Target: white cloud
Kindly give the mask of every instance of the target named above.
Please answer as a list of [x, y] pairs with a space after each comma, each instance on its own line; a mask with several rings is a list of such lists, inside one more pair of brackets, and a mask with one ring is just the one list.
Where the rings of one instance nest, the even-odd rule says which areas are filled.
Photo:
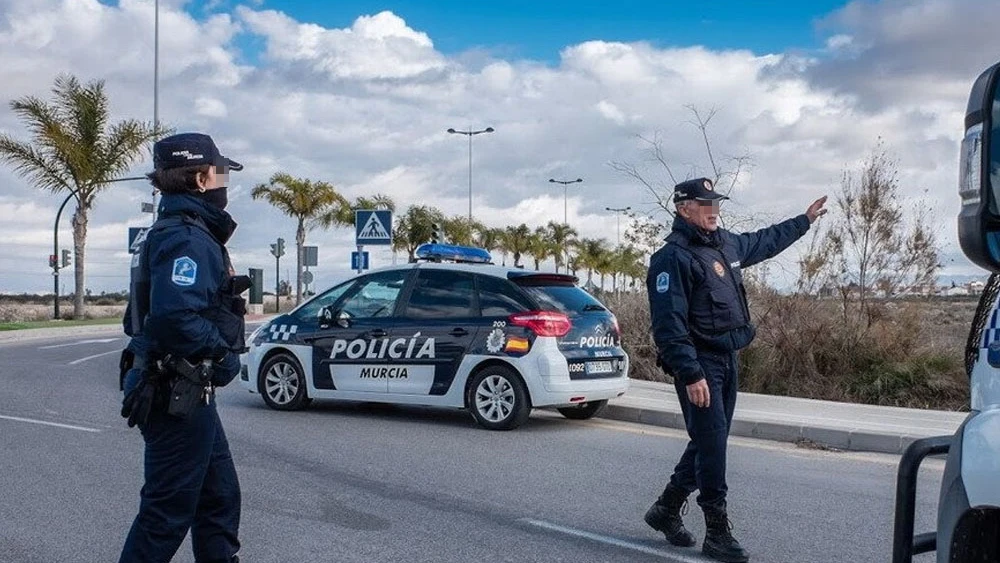
[[[563, 47], [556, 65], [477, 54], [447, 56], [436, 50], [432, 38], [391, 12], [359, 16], [349, 28], [328, 29], [249, 2], [227, 14], [234, 2], [219, 4], [217, 13], [196, 18], [181, 10], [181, 0], [161, 3], [160, 119], [177, 129], [211, 132], [224, 153], [245, 164], [247, 170], [232, 175], [231, 210], [241, 225], [231, 245], [238, 267], [274, 268], [266, 246], [278, 236], [292, 241], [295, 222], [247, 195], [250, 188], [279, 170], [332, 183], [351, 197], [378, 192], [392, 195], [403, 208], [412, 204], [434, 205], [451, 215], [465, 215], [468, 205], [468, 140], [445, 129], [493, 126], [497, 132], [473, 138], [473, 214], [495, 226], [524, 221], [532, 227], [563, 218], [563, 189], [547, 182], [549, 177], [586, 179], [568, 189], [568, 220], [583, 236], [616, 239], [616, 222], [605, 206], [655, 211], [652, 195], [608, 166], [609, 160], [649, 164], [637, 135], [661, 134], [664, 151], [678, 177], [706, 174], [710, 166], [687, 104], [714, 113], [708, 132], [719, 161], [748, 152], [755, 164], [733, 192], [735, 209], [776, 219], [801, 212], [814, 197], [835, 191], [844, 168], [855, 168], [880, 137], [899, 158], [902, 199], [934, 205], [942, 239], [952, 252], [956, 247], [952, 223], [956, 213], [957, 146], [969, 84], [1000, 49], [972, 0], [891, 0], [849, 4], [825, 19], [821, 29], [830, 33], [823, 54], [756, 54], [747, 50], [715, 51], [702, 46], [659, 48], [651, 44], [596, 40]], [[121, 0], [117, 7], [89, 0], [0, 1], [0, 131], [21, 136], [25, 129], [6, 107], [11, 98], [47, 94], [60, 71], [105, 80], [115, 116], [151, 119], [153, 0]], [[0, 238], [11, 243], [0, 249], [0, 290], [46, 290], [52, 280], [46, 264], [52, 245], [52, 220], [62, 196], [36, 191], [0, 165]], [[92, 212], [89, 279], [95, 290], [125, 288], [128, 265], [123, 253], [127, 226], [148, 223], [150, 216], [139, 214], [139, 203], [150, 198], [148, 185], [136, 181], [110, 187]], [[346, 276], [353, 242], [350, 229], [310, 232], [308, 240], [320, 246], [321, 266], [313, 270], [321, 286]], [[244, 33], [263, 41], [263, 57], [255, 63], [238, 49]], [[69, 208], [61, 221], [60, 241], [70, 242]], [[947, 264], [949, 271], [978, 271], [960, 258]], [[648, 168], [656, 180], [669, 185], [664, 173]], [[373, 259], [384, 264], [391, 256], [381, 250]], [[148, 159], [133, 172], [148, 170]]]

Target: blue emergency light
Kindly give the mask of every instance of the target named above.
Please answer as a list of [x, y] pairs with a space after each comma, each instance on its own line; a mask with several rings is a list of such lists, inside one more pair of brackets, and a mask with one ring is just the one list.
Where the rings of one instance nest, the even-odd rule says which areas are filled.
[[427, 243], [418, 247], [415, 252], [415, 257], [422, 260], [437, 261], [451, 261], [465, 263], [492, 264], [492, 258], [490, 254], [487, 250], [480, 248], [464, 246], [433, 243]]

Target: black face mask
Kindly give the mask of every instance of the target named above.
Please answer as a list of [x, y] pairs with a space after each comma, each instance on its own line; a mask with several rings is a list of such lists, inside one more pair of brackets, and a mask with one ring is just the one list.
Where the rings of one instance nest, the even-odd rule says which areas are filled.
[[194, 195], [206, 203], [221, 210], [224, 210], [228, 204], [227, 187], [222, 187], [211, 190], [207, 190], [204, 192], [194, 192]]

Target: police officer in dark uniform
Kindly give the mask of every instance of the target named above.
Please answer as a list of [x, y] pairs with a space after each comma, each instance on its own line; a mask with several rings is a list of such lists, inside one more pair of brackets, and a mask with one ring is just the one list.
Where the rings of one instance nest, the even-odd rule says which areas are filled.
[[119, 562], [170, 562], [190, 528], [196, 562], [238, 562], [240, 505], [240, 487], [224, 430], [215, 407], [214, 388], [228, 384], [240, 372], [239, 354], [243, 351], [245, 302], [238, 296], [248, 287], [246, 276], [235, 276], [225, 245], [237, 226], [225, 209], [227, 202], [226, 182], [229, 170], [241, 170], [243, 166], [222, 156], [210, 136], [193, 132], [166, 137], [153, 145], [154, 171], [149, 176], [154, 187], [163, 193], [158, 218], [133, 256], [130, 300], [123, 323], [126, 333], [131, 336], [126, 361], [122, 414], [131, 426], [138, 424], [145, 442], [145, 479], [138, 513], [129, 532]]
[[824, 213], [825, 196], [812, 204], [806, 213], [756, 232], [737, 234], [718, 228], [720, 201], [729, 198], [713, 190], [712, 181], [702, 178], [676, 184], [673, 198], [677, 211], [667, 243], [652, 256], [647, 279], [653, 334], [658, 353], [658, 364], [673, 378], [690, 441], [662, 494], [647, 512], [644, 520], [676, 546], [691, 547], [697, 542], [683, 524], [680, 513], [692, 491], [699, 490], [697, 501], [705, 514], [706, 530], [702, 553], [722, 562], [744, 563], [749, 557], [732, 534], [726, 506], [726, 446], [738, 394], [737, 351], [747, 346], [756, 334], [750, 318], [741, 270], [777, 255], [806, 233], [811, 223]]

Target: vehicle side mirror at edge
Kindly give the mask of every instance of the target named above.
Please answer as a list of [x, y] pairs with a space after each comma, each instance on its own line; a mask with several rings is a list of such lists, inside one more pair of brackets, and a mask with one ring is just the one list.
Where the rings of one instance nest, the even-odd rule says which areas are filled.
[[1000, 272], [1000, 87], [1000, 62], [983, 72], [976, 80], [971, 91], [965, 118], [965, 133], [961, 146], [959, 184], [959, 193], [961, 200], [961, 209], [958, 219], [959, 242], [964, 253], [972, 262], [992, 272]]

